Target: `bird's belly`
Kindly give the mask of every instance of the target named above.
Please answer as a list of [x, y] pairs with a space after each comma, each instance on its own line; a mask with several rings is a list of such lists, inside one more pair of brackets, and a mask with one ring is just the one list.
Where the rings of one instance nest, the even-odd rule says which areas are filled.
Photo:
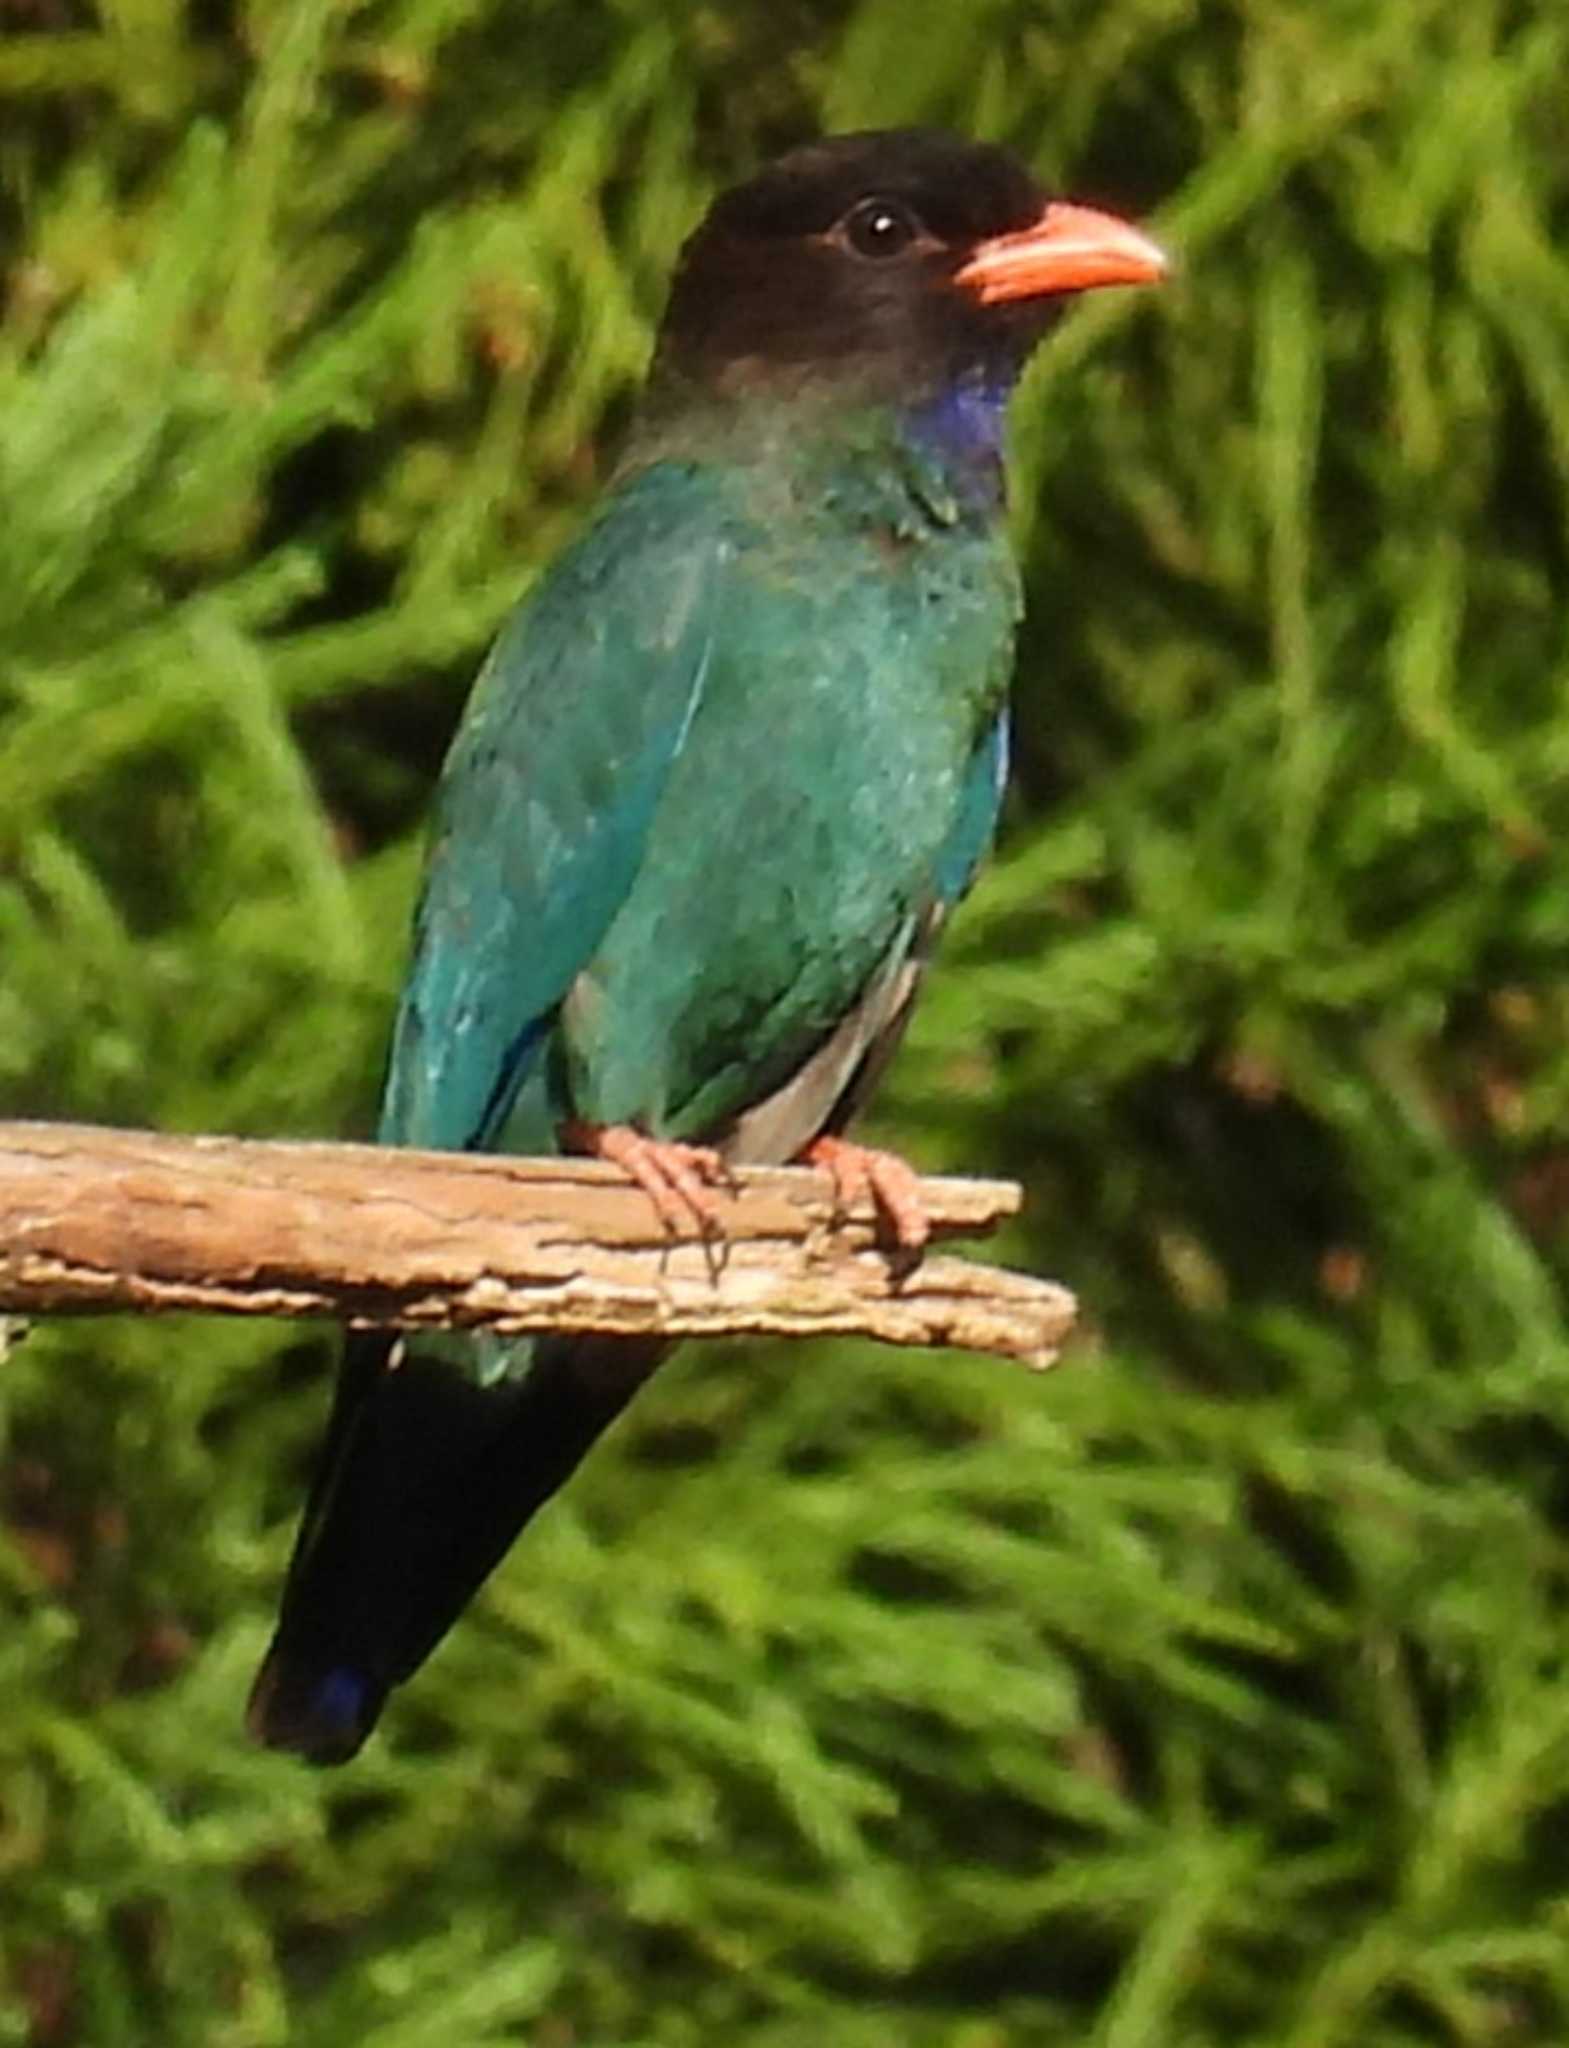
[[853, 1009], [926, 895], [973, 746], [974, 714], [958, 705], [945, 717], [895, 723], [825, 687], [816, 703], [810, 690], [760, 722], [756, 703], [732, 718], [723, 704], [707, 721], [672, 778], [632, 892], [563, 1006], [564, 1070], [574, 1113], [599, 1122], [635, 1121], [659, 1135], [711, 1135], [785, 1082]]

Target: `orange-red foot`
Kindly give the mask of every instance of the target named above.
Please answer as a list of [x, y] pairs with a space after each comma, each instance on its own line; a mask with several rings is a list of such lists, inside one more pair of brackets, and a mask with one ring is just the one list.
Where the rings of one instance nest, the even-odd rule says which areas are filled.
[[664, 1227], [672, 1236], [698, 1236], [708, 1239], [724, 1235], [720, 1206], [713, 1187], [730, 1184], [731, 1177], [721, 1154], [712, 1147], [650, 1138], [629, 1125], [600, 1125], [571, 1119], [561, 1127], [561, 1139], [568, 1149], [618, 1165], [648, 1195]]
[[920, 1191], [919, 1178], [907, 1162], [894, 1153], [865, 1146], [827, 1134], [810, 1143], [799, 1156], [802, 1162], [823, 1169], [833, 1182], [837, 1206], [843, 1211], [870, 1194], [885, 1218], [900, 1249], [911, 1254], [922, 1250], [930, 1235], [931, 1225]]

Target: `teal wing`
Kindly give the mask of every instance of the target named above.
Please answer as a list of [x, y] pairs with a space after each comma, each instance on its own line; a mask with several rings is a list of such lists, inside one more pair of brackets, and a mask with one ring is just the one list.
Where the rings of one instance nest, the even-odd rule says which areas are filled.
[[492, 1143], [539, 1060], [559, 1003], [627, 897], [654, 812], [701, 699], [732, 547], [721, 510], [699, 470], [666, 462], [636, 474], [610, 496], [600, 515], [503, 631], [483, 671], [443, 775], [411, 964], [398, 1014], [379, 1134], [383, 1142], [461, 1150]]

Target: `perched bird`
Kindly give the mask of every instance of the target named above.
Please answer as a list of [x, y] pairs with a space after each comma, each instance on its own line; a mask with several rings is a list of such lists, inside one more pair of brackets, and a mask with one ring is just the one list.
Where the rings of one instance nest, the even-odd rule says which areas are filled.
[[[1113, 216], [1049, 199], [1009, 154], [926, 130], [841, 135], [793, 151], [718, 200], [684, 249], [628, 449], [591, 521], [499, 636], [447, 761], [378, 1130], [385, 1144], [595, 1154], [619, 1162], [645, 1186], [672, 1230], [712, 1227], [715, 1179], [730, 1162], [817, 1160], [846, 1191], [870, 1185], [898, 1242], [916, 1248], [926, 1231], [909, 1168], [842, 1138], [900, 1036], [933, 941], [991, 839], [1007, 763], [1006, 687], [1021, 594], [1003, 527], [1004, 408], [1021, 368], [1067, 296], [1095, 286], [1154, 281], [1165, 267], [1156, 246]], [[661, 1348], [644, 1341], [368, 1334], [350, 1335], [324, 1451], [249, 1717], [257, 1739], [327, 1764], [357, 1751], [393, 1687], [419, 1667], [532, 1514], [563, 1482], [653, 1369]]]

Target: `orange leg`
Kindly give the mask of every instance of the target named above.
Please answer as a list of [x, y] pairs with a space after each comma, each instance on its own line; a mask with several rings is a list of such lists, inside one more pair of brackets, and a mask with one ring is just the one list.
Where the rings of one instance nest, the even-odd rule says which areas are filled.
[[616, 1164], [647, 1194], [665, 1228], [674, 1237], [697, 1235], [706, 1239], [724, 1235], [720, 1206], [713, 1191], [716, 1186], [732, 1184], [730, 1173], [720, 1153], [712, 1147], [650, 1138], [629, 1125], [599, 1125], [571, 1119], [560, 1130], [561, 1141], [569, 1150]]
[[837, 1206], [843, 1210], [869, 1195], [884, 1215], [900, 1250], [912, 1253], [922, 1250], [930, 1235], [930, 1221], [920, 1194], [919, 1178], [907, 1162], [894, 1153], [865, 1146], [828, 1134], [813, 1141], [798, 1155], [802, 1163], [816, 1166], [827, 1173], [833, 1184]]

